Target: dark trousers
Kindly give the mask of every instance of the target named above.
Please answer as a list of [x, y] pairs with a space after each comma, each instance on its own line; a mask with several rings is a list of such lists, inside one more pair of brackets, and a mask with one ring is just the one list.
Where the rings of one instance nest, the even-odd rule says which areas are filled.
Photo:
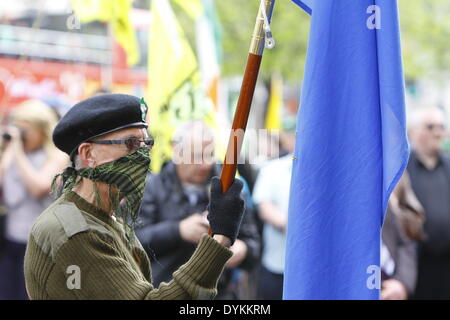
[[283, 286], [283, 274], [274, 273], [261, 266], [259, 274], [258, 287], [258, 299], [263, 300], [282, 300]]
[[28, 300], [28, 296], [26, 292], [23, 265], [24, 267], [24, 257], [26, 248], [26, 244], [23, 244], [5, 240], [4, 246], [0, 252], [0, 300]]
[[418, 276], [416, 290], [414, 295], [414, 299], [421, 299], [419, 300], [428, 299], [439, 300], [443, 299], [446, 300], [450, 299], [450, 257], [441, 257], [439, 258], [421, 255], [418, 260]]

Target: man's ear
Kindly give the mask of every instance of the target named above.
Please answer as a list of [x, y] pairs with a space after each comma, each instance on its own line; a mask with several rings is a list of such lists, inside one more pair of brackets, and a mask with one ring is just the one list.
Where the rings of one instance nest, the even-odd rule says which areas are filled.
[[96, 164], [95, 160], [93, 156], [92, 144], [90, 143], [81, 143], [78, 148], [78, 152], [79, 158], [83, 166], [83, 167], [94, 168]]

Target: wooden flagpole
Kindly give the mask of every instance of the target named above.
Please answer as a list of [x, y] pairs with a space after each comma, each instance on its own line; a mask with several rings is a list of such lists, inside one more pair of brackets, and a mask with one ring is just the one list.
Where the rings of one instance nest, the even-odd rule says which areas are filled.
[[266, 41], [274, 41], [270, 38], [266, 39], [266, 34], [265, 23], [267, 24], [271, 18], [275, 0], [263, 0], [264, 8], [260, 6], [258, 13], [250, 47], [245, 71], [232, 126], [226, 154], [220, 178], [222, 185], [223, 194], [227, 191], [233, 182], [236, 173], [238, 157], [240, 152], [249, 115], [252, 101]]

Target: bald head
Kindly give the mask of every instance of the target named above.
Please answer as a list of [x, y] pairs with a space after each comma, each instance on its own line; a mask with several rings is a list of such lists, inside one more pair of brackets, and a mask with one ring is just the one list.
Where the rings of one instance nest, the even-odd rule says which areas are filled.
[[417, 152], [429, 155], [434, 155], [440, 152], [443, 140], [445, 136], [445, 114], [441, 109], [433, 107], [429, 107], [425, 108], [421, 108], [417, 109], [412, 112], [408, 122], [409, 134], [412, 145]]
[[214, 142], [214, 136], [212, 131], [203, 121], [199, 120], [194, 120], [185, 123], [180, 126], [175, 132], [172, 140], [174, 145], [177, 145], [193, 141], [209, 141]]
[[174, 135], [173, 142], [173, 155], [172, 159], [176, 166], [179, 177], [183, 182], [198, 184], [205, 183], [209, 177], [215, 160], [214, 153], [214, 136], [212, 131], [204, 122], [196, 120], [186, 123], [178, 128]]

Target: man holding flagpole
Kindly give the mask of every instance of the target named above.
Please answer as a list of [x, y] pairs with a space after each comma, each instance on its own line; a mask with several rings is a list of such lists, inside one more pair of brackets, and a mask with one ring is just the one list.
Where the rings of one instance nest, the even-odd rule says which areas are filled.
[[211, 229], [211, 236], [204, 234], [190, 259], [173, 273], [172, 280], [153, 287], [149, 258], [133, 232], [144, 191], [146, 178], [150, 162], [150, 149], [154, 141], [148, 137], [146, 129], [149, 125], [146, 121], [147, 106], [144, 100], [133, 96], [121, 94], [106, 94], [84, 100], [72, 107], [59, 122], [53, 132], [53, 141], [60, 150], [68, 154], [74, 163], [61, 174], [63, 182], [63, 194], [42, 213], [32, 227], [24, 259], [24, 269], [27, 292], [31, 300], [59, 299], [66, 300], [110, 300], [213, 299], [217, 293], [217, 282], [232, 252], [228, 249], [236, 239], [243, 216], [244, 202], [241, 196], [242, 182], [236, 178], [229, 191], [223, 193], [219, 177], [212, 178], [207, 218]]
[[381, 230], [389, 196], [406, 167], [409, 151], [406, 135], [404, 107], [404, 88], [397, 7], [396, 0], [339, 0], [305, 1], [293, 0], [311, 15], [311, 26], [301, 103], [297, 124], [297, 140], [294, 154], [287, 233], [287, 242], [284, 287], [284, 299], [379, 299], [381, 279], [380, 274], [380, 242]]

